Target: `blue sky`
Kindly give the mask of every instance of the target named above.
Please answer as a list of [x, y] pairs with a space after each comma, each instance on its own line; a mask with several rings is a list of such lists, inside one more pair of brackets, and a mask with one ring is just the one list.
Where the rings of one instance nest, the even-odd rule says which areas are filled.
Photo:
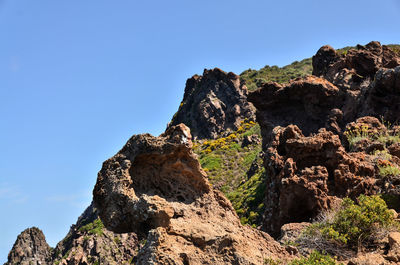
[[328, 1], [249, 1], [219, 0], [189, 1], [79, 0], [0, 0], [0, 167], [0, 264], [4, 262], [18, 234], [27, 227], [37, 226], [43, 230], [51, 247], [65, 236], [70, 226], [90, 203], [92, 189], [102, 162], [117, 152], [132, 134], [147, 132], [157, 135], [163, 131], [182, 99], [186, 79], [195, 74], [201, 74], [204, 68], [217, 68], [238, 73], [249, 68], [258, 69], [268, 64], [282, 66], [313, 55], [325, 43], [337, 48], [377, 40], [385, 44], [400, 43], [399, 6], [395, 1]]

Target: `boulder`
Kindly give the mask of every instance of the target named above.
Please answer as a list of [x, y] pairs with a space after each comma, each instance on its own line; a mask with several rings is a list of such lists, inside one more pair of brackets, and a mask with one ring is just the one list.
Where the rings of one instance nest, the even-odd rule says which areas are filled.
[[247, 89], [240, 77], [232, 72], [227, 73], [217, 68], [209, 70], [205, 69], [202, 76], [196, 75], [187, 80], [183, 99], [178, 110], [169, 124], [167, 128], [183, 123], [190, 128], [193, 137], [201, 139], [215, 139], [222, 133], [228, 131], [234, 131], [239, 128], [241, 121], [246, 119], [250, 120], [254, 120], [254, 107], [249, 104], [247, 100]]
[[12, 265], [16, 264], [23, 265], [43, 265], [48, 264], [51, 260], [51, 248], [47, 243], [45, 237], [43, 233], [40, 229], [36, 227], [32, 227], [25, 230], [20, 234], [19, 234], [13, 247], [8, 256], [8, 260], [4, 265]]
[[213, 189], [208, 182], [207, 178], [191, 148], [192, 144], [189, 128], [181, 124], [170, 128], [157, 138], [147, 134], [133, 136], [115, 156], [104, 162], [93, 191], [95, 204], [106, 227], [115, 232], [136, 232], [140, 238], [146, 238], [146, 243], [138, 253], [137, 264], [262, 264], [267, 257], [285, 260], [292, 258], [290, 254], [266, 233], [242, 225], [230, 203], [221, 192]]

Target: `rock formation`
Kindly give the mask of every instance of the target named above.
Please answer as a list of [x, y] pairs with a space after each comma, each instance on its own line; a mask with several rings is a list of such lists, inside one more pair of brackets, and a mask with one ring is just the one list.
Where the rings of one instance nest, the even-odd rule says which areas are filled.
[[29, 228], [22, 232], [18, 237], [8, 257], [8, 262], [4, 265], [45, 265], [52, 264], [63, 265], [104, 264], [108, 265], [121, 264], [130, 264], [136, 257], [139, 243], [136, 234], [132, 233], [116, 234], [106, 229], [98, 218], [97, 210], [91, 204], [78, 219], [77, 223], [71, 226], [70, 230], [66, 237], [53, 249], [47, 244], [43, 232], [37, 228]]
[[373, 41], [364, 46], [358, 44], [355, 49], [351, 49], [342, 54], [337, 53], [333, 48], [327, 45], [320, 48], [316, 55], [312, 57], [313, 71], [313, 75], [318, 76], [322, 76], [336, 85], [357, 90], [361, 82], [367, 79], [372, 79], [378, 70], [382, 68], [393, 68], [400, 65], [400, 57], [387, 46], [383, 45], [376, 41]]
[[248, 96], [248, 100], [253, 103], [257, 110], [257, 121], [261, 127], [264, 145], [270, 141], [272, 129], [276, 126], [287, 126], [291, 124], [295, 124], [307, 135], [312, 132], [316, 132], [320, 128], [328, 127], [332, 130], [340, 130], [338, 123], [342, 118], [342, 111], [338, 108], [343, 104], [344, 96], [336, 86], [324, 79], [312, 76], [301, 79], [296, 79], [288, 85], [282, 85], [274, 82], [265, 84], [262, 88], [253, 92]]
[[57, 245], [53, 252], [53, 258], [52, 263], [56, 263], [61, 265], [96, 264], [105, 264], [109, 265], [116, 264], [130, 264], [137, 254], [138, 246], [138, 240], [136, 234], [132, 233], [118, 234], [112, 232], [106, 229], [98, 218], [98, 214], [97, 209], [90, 205], [78, 219], [77, 223], [71, 226], [70, 230], [66, 237], [60, 242]]
[[382, 191], [375, 178], [375, 168], [372, 156], [356, 153], [347, 153], [341, 143], [339, 136], [322, 128], [317, 134], [308, 137], [304, 136], [299, 128], [293, 124], [284, 128], [275, 126], [272, 134], [274, 139], [266, 150], [265, 159], [265, 166], [268, 174], [267, 185], [270, 188], [265, 198], [266, 211], [264, 215], [265, 221], [262, 228], [273, 235], [278, 236], [282, 225], [287, 223], [309, 221], [324, 210], [329, 210], [338, 197], [344, 197], [348, 196], [354, 198], [361, 194], [375, 194]]
[[191, 149], [192, 145], [190, 131], [184, 124], [170, 127], [166, 132], [158, 137], [145, 134], [133, 136], [115, 156], [104, 162], [94, 190], [94, 201], [99, 210], [100, 217], [108, 229], [118, 232], [135, 232], [142, 237], [147, 239], [145, 246], [140, 249], [137, 259], [139, 264], [263, 264], [265, 258], [278, 258], [285, 260], [292, 256], [266, 233], [242, 225], [230, 203], [219, 191], [212, 189], [207, 180], [205, 172], [201, 168], [196, 156]]
[[240, 79], [239, 76], [231, 72], [227, 73], [217, 68], [210, 70], [205, 70], [202, 76], [196, 75], [187, 80], [183, 99], [179, 109], [172, 119], [168, 127], [183, 123], [190, 128], [193, 137], [201, 139], [206, 138], [211, 139], [215, 138], [220, 134], [229, 130], [234, 131], [239, 127], [241, 121], [245, 119], [254, 119], [254, 108], [246, 101], [247, 92], [247, 88]]
[[[391, 179], [388, 184], [379, 174], [377, 161], [378, 157], [372, 153], [377, 150], [387, 150], [394, 155], [389, 162], [400, 166], [396, 157], [397, 144], [390, 145], [375, 140], [379, 134], [384, 135], [388, 129], [376, 118], [380, 118], [391, 123], [398, 121], [400, 114], [400, 83], [399, 79], [400, 65], [400, 58], [386, 46], [382, 46], [377, 42], [372, 42], [364, 46], [358, 46], [341, 55], [329, 46], [322, 47], [313, 58], [314, 76], [294, 80], [287, 84], [268, 83], [248, 96], [249, 101], [253, 103], [257, 110], [256, 115], [262, 131], [264, 156], [264, 165], [269, 176], [265, 202], [266, 208], [262, 229], [278, 237], [282, 225], [286, 223], [308, 221], [315, 217], [323, 210], [330, 208], [336, 199], [348, 196], [354, 198], [360, 194], [389, 193], [399, 195], [394, 184], [398, 181]], [[376, 135], [372, 137], [365, 137], [350, 147], [344, 132], [356, 130], [361, 136], [361, 127], [366, 127], [365, 135]]]
[[49, 263], [51, 259], [51, 250], [50, 246], [46, 243], [45, 237], [42, 231], [36, 227], [32, 227], [25, 230], [18, 236], [16, 241], [13, 247], [8, 256], [8, 260], [4, 265], [12, 265], [16, 264], [23, 265], [44, 265]]

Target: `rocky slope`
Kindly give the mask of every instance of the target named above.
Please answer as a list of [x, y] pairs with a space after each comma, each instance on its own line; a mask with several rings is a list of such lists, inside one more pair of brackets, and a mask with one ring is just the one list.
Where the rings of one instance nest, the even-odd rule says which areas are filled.
[[41, 265], [48, 264], [51, 260], [51, 250], [50, 246], [46, 243], [45, 237], [42, 231], [36, 227], [32, 227], [25, 230], [18, 236], [16, 241], [13, 247], [8, 256], [8, 262], [5, 263], [5, 265], [12, 265], [16, 264], [23, 265]]
[[158, 138], [147, 134], [133, 136], [117, 154], [105, 162], [99, 174], [94, 191], [94, 201], [99, 209], [99, 213], [106, 227], [116, 232], [135, 232], [147, 239], [145, 246], [139, 251], [137, 264], [263, 264], [266, 257], [286, 260], [292, 256], [266, 233], [242, 225], [230, 203], [221, 193], [211, 187], [192, 149], [190, 130], [185, 125], [181, 124], [170, 128]]
[[116, 234], [106, 229], [98, 217], [97, 211], [91, 204], [78, 219], [77, 223], [71, 226], [70, 230], [66, 237], [61, 241], [57, 245], [54, 249], [50, 248], [46, 241], [42, 231], [37, 228], [30, 228], [22, 232], [18, 237], [8, 257], [8, 262], [4, 265], [26, 265], [39, 264], [43, 265], [52, 264], [56, 265], [61, 264], [67, 265], [82, 264], [131, 264], [138, 251], [139, 243], [135, 233]]
[[106, 229], [101, 221], [98, 217], [98, 212], [91, 204], [78, 219], [77, 223], [71, 227], [69, 232], [63, 240], [59, 242], [53, 252], [51, 264], [108, 264], [130, 264], [136, 255], [139, 243], [135, 233], [116, 234]]
[[[400, 127], [394, 125], [400, 116], [400, 55], [398, 46], [385, 46], [375, 41], [363, 46], [335, 50], [328, 46], [322, 47], [314, 57], [282, 68], [265, 66], [261, 71], [247, 70], [239, 76], [217, 69], [205, 70], [202, 76], [195, 75], [187, 81], [183, 100], [165, 133], [157, 137], [146, 134], [133, 136], [117, 154], [104, 163], [94, 190], [94, 201], [100, 211], [101, 221], [94, 207], [90, 206], [72, 227], [65, 239], [52, 250], [48, 247], [40, 230], [26, 230], [18, 237], [7, 264], [78, 264], [276, 264], [289, 262], [297, 253], [308, 254], [315, 249], [329, 252], [348, 264], [395, 264], [400, 261], [400, 236], [394, 232], [365, 253], [337, 245], [327, 247], [316, 239], [311, 243], [297, 241], [313, 219], [338, 205], [345, 196], [356, 200], [359, 194], [381, 194], [392, 209], [400, 211]], [[267, 234], [242, 224], [250, 224], [280, 239], [280, 244]], [[254, 108], [247, 100], [255, 105], [258, 125], [254, 123]], [[248, 95], [243, 79], [253, 91]]]
[[[313, 73], [321, 77], [311, 76], [294, 80], [288, 84], [268, 83], [258, 90], [251, 93], [248, 98], [257, 108], [257, 120], [261, 127], [263, 138], [263, 149], [265, 153], [264, 165], [269, 176], [265, 201], [266, 207], [262, 228], [276, 237], [280, 234], [280, 228], [284, 223], [309, 221], [325, 209], [329, 209], [336, 199], [348, 196], [354, 198], [360, 194], [374, 194], [383, 193], [398, 196], [396, 176], [382, 176], [380, 162], [387, 159], [391, 166], [398, 168], [400, 164], [394, 150], [397, 146], [397, 129], [393, 127], [386, 128], [377, 118], [393, 124], [400, 116], [399, 107], [400, 85], [398, 81], [400, 57], [387, 47], [374, 41], [365, 46], [358, 46], [344, 54], [337, 54], [335, 50], [328, 46], [323, 46], [313, 58]], [[388, 154], [384, 160], [377, 150]], [[352, 147], [349, 140], [355, 140]]]
[[213, 139], [228, 131], [236, 131], [240, 125], [240, 122], [246, 119], [254, 119], [254, 108], [246, 101], [247, 89], [239, 77], [233, 73], [227, 73], [217, 68], [210, 70], [205, 70], [202, 76], [196, 75], [187, 80], [183, 99], [177, 112], [172, 119], [168, 127], [183, 123], [189, 127], [194, 138], [205, 139]]

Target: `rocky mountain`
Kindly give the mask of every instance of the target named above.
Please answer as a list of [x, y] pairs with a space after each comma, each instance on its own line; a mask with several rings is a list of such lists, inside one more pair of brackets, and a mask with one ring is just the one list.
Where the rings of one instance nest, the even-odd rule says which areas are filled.
[[13, 247], [8, 256], [8, 262], [4, 264], [7, 265], [18, 264], [23, 265], [41, 265], [48, 264], [51, 260], [51, 250], [50, 246], [46, 243], [45, 237], [42, 231], [36, 227], [32, 227], [25, 230], [18, 236], [16, 241]]
[[139, 264], [211, 264], [263, 264], [265, 256], [285, 260], [291, 258], [290, 254], [267, 234], [247, 226], [242, 226], [231, 204], [219, 191], [212, 188], [192, 149], [190, 130], [183, 124], [171, 127], [157, 138], [147, 134], [133, 136], [116, 155], [105, 162], [99, 174], [93, 193], [95, 203], [98, 207], [100, 216], [107, 228], [117, 232], [135, 232], [147, 239], [146, 244], [140, 249], [137, 259]]
[[177, 112], [172, 119], [167, 128], [182, 123], [186, 124], [190, 129], [194, 138], [205, 139], [214, 139], [224, 132], [237, 130], [241, 122], [245, 119], [254, 119], [254, 109], [248, 102], [246, 98], [247, 94], [247, 89], [240, 77], [233, 73], [227, 73], [217, 68], [210, 70], [205, 70], [202, 76], [196, 75], [187, 80], [183, 99]]
[[[364, 45], [336, 50], [329, 46], [323, 46], [313, 57], [281, 68], [267, 66], [257, 71], [248, 69], [239, 76], [217, 69], [205, 70], [202, 76], [195, 75], [187, 81], [182, 103], [164, 133], [157, 138], [148, 134], [134, 135], [116, 155], [104, 162], [93, 192], [95, 206], [91, 205], [71, 228], [67, 236], [53, 250], [48, 246], [40, 229], [26, 230], [18, 238], [9, 256], [9, 264], [80, 264], [322, 264], [400, 264], [400, 226], [398, 215], [400, 208], [400, 127], [397, 122], [400, 115], [400, 46], [388, 46], [375, 42]], [[247, 92], [246, 84], [252, 92]]]
[[98, 211], [91, 204], [78, 219], [76, 224], [72, 225], [66, 237], [61, 241], [57, 245], [54, 249], [49, 246], [46, 241], [42, 231], [37, 228], [30, 228], [22, 232], [18, 237], [8, 257], [8, 262], [4, 265], [39, 265], [52, 264], [56, 265], [93, 264], [131, 264], [138, 251], [139, 243], [135, 233], [116, 234], [106, 229], [101, 221], [98, 217]]

